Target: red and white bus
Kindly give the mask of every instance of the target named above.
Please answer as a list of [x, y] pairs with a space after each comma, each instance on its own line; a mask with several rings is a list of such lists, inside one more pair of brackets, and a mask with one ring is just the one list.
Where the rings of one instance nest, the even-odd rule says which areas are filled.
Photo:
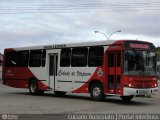
[[3, 84], [9, 86], [17, 88], [28, 88], [31, 94], [43, 94], [44, 91], [53, 90], [55, 94], [59, 95], [63, 95], [67, 92], [78, 93], [90, 93], [92, 99], [97, 100], [101, 100], [107, 95], [115, 95], [119, 96], [124, 100], [130, 100], [136, 95], [150, 95], [158, 93], [158, 87], [156, 71], [156, 59], [155, 46], [151, 43], [142, 41], [132, 40], [119, 40], [115, 41], [109, 40], [107, 41], [90, 42], [80, 43], [64, 44], [54, 45], [36, 46], [28, 47], [12, 48], [8, 48], [4, 50], [3, 74]]

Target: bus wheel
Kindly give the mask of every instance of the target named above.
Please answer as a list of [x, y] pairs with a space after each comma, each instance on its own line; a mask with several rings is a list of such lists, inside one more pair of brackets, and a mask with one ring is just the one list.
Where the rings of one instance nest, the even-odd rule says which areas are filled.
[[45, 92], [38, 89], [38, 84], [36, 80], [30, 80], [29, 83], [29, 91], [31, 95], [43, 95], [44, 93]]
[[104, 94], [104, 90], [102, 84], [97, 82], [93, 84], [92, 84], [90, 88], [90, 94], [92, 99], [96, 101], [101, 101], [105, 98]]
[[64, 96], [66, 93], [67, 92], [59, 91], [54, 91], [55, 95], [58, 96]]
[[129, 95], [131, 96], [120, 96], [122, 100], [127, 101], [129, 101], [133, 99], [134, 95]]

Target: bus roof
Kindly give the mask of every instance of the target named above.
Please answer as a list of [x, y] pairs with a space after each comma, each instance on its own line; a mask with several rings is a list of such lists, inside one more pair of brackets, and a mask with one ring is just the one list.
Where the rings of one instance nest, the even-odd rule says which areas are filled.
[[148, 44], [152, 44], [153, 45], [152, 43], [144, 41], [136, 40], [108, 40], [104, 41], [104, 40], [102, 41], [90, 41], [88, 42], [74, 43], [58, 44], [51, 44], [47, 45], [35, 46], [22, 47], [10, 48], [6, 48], [6, 50], [9, 49], [13, 49], [18, 51], [19, 50], [29, 50], [44, 49], [58, 49], [65, 48], [74, 47], [78, 47], [93, 46], [101, 46], [101, 45], [105, 46], [109, 46], [115, 44], [123, 44], [125, 42], [139, 42]]

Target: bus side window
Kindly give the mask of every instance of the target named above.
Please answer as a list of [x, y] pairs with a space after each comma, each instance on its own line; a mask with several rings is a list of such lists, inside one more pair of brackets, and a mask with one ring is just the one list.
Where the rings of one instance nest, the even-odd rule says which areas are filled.
[[72, 67], [83, 67], [87, 66], [87, 62], [88, 48], [86, 47], [81, 47], [79, 48], [73, 48], [72, 51], [72, 56], [71, 63]]
[[6, 58], [5, 66], [8, 67], [12, 67], [16, 66], [17, 62], [16, 56], [17, 58], [17, 52], [15, 51], [8, 51], [10, 52], [6, 52], [6, 56], [5, 60]]
[[28, 67], [28, 61], [29, 55], [29, 51], [18, 51], [17, 56], [17, 66], [24, 67]]
[[42, 50], [32, 50], [30, 51], [30, 55], [29, 66], [32, 67], [40, 67], [41, 65], [42, 54]]
[[90, 47], [89, 49], [88, 62], [88, 66], [91, 67], [103, 66], [103, 61], [104, 51], [104, 47]]
[[46, 57], [46, 50], [43, 50], [42, 59], [42, 67], [45, 67]]
[[69, 48], [65, 48], [61, 50], [60, 66], [62, 67], [69, 67], [70, 65], [71, 49]]

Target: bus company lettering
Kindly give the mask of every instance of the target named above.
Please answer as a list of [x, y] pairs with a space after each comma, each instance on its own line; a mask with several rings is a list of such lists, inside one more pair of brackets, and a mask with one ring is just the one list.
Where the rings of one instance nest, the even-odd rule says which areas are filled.
[[61, 76], [70, 76], [70, 72], [69, 71], [65, 71], [59, 70], [58, 75]]
[[91, 76], [91, 73], [83, 72], [80, 71], [72, 72], [60, 70], [58, 72], [58, 76], [78, 76], [82, 77], [87, 76]]
[[88, 73], [77, 71], [77, 76], [83, 76], [81, 77], [86, 76], [91, 76], [91, 73]]

